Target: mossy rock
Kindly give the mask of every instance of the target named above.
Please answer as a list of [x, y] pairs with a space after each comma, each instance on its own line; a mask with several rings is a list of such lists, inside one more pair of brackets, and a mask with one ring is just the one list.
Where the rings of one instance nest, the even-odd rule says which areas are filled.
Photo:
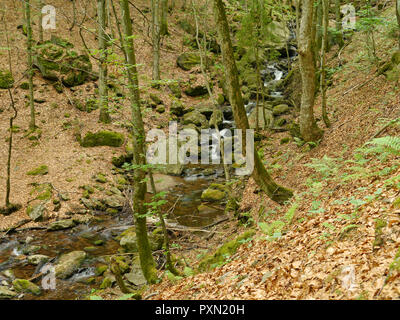
[[185, 94], [191, 97], [199, 97], [204, 95], [208, 93], [206, 86], [202, 85], [196, 85], [192, 86], [188, 86], [185, 90]]
[[201, 200], [206, 201], [215, 202], [222, 201], [226, 196], [225, 192], [222, 191], [217, 189], [207, 188], [209, 189], [204, 190], [201, 196]]
[[6, 70], [0, 70], [0, 89], [8, 89], [12, 88], [14, 84], [14, 80], [12, 75], [10, 71]]
[[196, 110], [185, 114], [183, 118], [183, 123], [184, 125], [193, 124], [204, 129], [208, 128], [209, 124], [206, 117], [198, 111]]
[[183, 115], [185, 110], [185, 106], [184, 105], [181, 101], [174, 99], [170, 107], [170, 113], [179, 117]]
[[276, 106], [273, 108], [273, 114], [274, 116], [278, 116], [286, 113], [289, 111], [289, 106], [285, 104], [281, 104]]
[[184, 53], [180, 55], [179, 55], [176, 62], [177, 62], [178, 67], [186, 71], [190, 71], [193, 68], [198, 65], [200, 65], [200, 58], [199, 54], [195, 53]]
[[175, 82], [168, 84], [168, 88], [171, 92], [173, 96], [179, 99], [182, 97], [182, 91], [180, 87], [179, 83]]
[[16, 279], [12, 282], [14, 289], [18, 292], [28, 293], [32, 294], [37, 295], [37, 296], [41, 294], [41, 289], [36, 285], [30, 281], [23, 279]]
[[400, 209], [400, 197], [396, 198], [398, 199], [395, 199], [392, 205], [395, 209]]
[[85, 136], [81, 142], [81, 146], [86, 147], [106, 146], [115, 147], [121, 147], [124, 142], [124, 136], [120, 133], [108, 131], [100, 131], [96, 133], [88, 132]]
[[47, 41], [35, 47], [35, 53], [33, 58], [34, 66], [38, 68], [45, 79], [57, 82], [62, 82], [65, 87], [72, 87], [80, 85], [91, 79], [92, 65], [88, 55], [80, 55], [76, 52], [71, 50], [71, 44], [66, 40], [54, 36], [51, 41]]
[[42, 165], [38, 167], [27, 172], [27, 175], [37, 176], [38, 175], [45, 175], [49, 173], [47, 165]]
[[399, 65], [400, 63], [400, 51], [396, 51], [392, 56], [391, 59], [391, 63], [395, 65]]
[[255, 234], [255, 230], [248, 230], [239, 236], [235, 239], [228, 242], [219, 247], [213, 255], [209, 255], [205, 257], [200, 261], [198, 269], [200, 272], [204, 272], [209, 271], [213, 269], [218, 266], [222, 265], [227, 258], [235, 253], [236, 251], [243, 242], [250, 238]]
[[43, 220], [43, 216], [45, 211], [45, 207], [44, 204], [40, 204], [32, 207], [29, 205], [26, 210], [27, 215], [35, 222]]

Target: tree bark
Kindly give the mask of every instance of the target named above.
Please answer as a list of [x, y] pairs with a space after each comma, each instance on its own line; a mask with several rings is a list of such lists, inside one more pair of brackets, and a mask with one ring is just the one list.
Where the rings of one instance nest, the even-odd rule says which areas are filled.
[[[130, 16], [129, 4], [129, 0], [120, 0], [121, 11], [122, 13], [123, 43], [126, 59], [126, 68], [129, 84], [129, 95], [131, 102], [132, 113], [133, 137], [133, 164], [140, 166], [146, 165], [145, 150], [145, 134], [141, 111], [139, 90], [138, 73], [136, 66], [135, 50], [132, 38], [132, 24]], [[152, 254], [148, 238], [146, 222], [146, 217], [145, 215], [147, 211], [144, 205], [145, 193], [146, 193], [145, 170], [139, 167], [134, 170], [133, 212], [134, 211], [135, 226], [141, 266], [143, 273], [148, 283], [154, 283], [157, 278], [155, 263]]]
[[30, 0], [25, 0], [25, 14], [27, 34], [27, 52], [28, 60], [27, 58], [28, 70], [29, 96], [30, 112], [30, 119], [29, 130], [36, 130], [35, 113], [34, 101], [33, 84], [33, 75], [32, 52], [32, 45], [33, 39], [32, 35], [31, 16]]
[[159, 65], [160, 57], [160, 0], [151, 0], [152, 14], [152, 30], [153, 52], [153, 62], [152, 77], [154, 81], [156, 81], [160, 80], [160, 69]]
[[326, 58], [328, 29], [329, 17], [329, 0], [322, 0], [323, 20], [322, 40], [321, 45], [321, 66], [320, 87], [322, 103], [322, 115], [324, 123], [328, 129], [331, 125], [329, 118], [327, 114], [327, 107], [326, 86], [327, 88], [326, 79]]
[[314, 57], [313, 52], [313, 34], [312, 30], [313, 14], [313, 0], [303, 0], [302, 15], [300, 26], [299, 39], [299, 55], [300, 69], [302, 81], [302, 92], [299, 124], [302, 137], [306, 142], [315, 141], [319, 140], [322, 136], [323, 132], [318, 127], [315, 120], [313, 111], [315, 95], [315, 85], [316, 81]]
[[399, 50], [400, 48], [400, 0], [396, 0], [396, 16], [399, 30], [399, 34], [398, 38]]
[[[249, 129], [249, 125], [239, 85], [238, 71], [235, 60], [229, 31], [229, 27], [226, 16], [224, 4], [223, 4], [222, 0], [213, 0], [214, 8], [214, 13], [216, 21], [216, 25], [220, 40], [221, 47], [229, 98], [233, 110], [235, 123], [238, 128], [242, 130], [243, 148], [246, 146], [246, 129]], [[254, 152], [254, 162], [255, 164], [252, 176], [260, 188], [273, 200], [279, 203], [283, 203], [292, 196], [292, 192], [289, 190], [276, 184], [266, 170], [257, 152]]]
[[106, 0], [97, 0], [98, 26], [98, 41], [100, 54], [99, 61], [99, 96], [100, 112], [100, 116], [99, 120], [103, 123], [110, 123], [111, 120], [108, 109], [108, 98], [107, 75], [108, 71], [107, 62], [107, 45], [105, 27], [106, 29]]

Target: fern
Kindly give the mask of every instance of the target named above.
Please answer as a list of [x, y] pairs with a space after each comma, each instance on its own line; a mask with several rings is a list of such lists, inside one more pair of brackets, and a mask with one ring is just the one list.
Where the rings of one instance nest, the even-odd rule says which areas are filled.
[[[388, 136], [383, 137], [374, 139], [373, 140], [366, 143], [367, 145], [371, 145], [371, 144], [376, 146], [382, 148], [382, 152], [387, 151], [393, 154], [400, 154], [400, 137]], [[375, 151], [380, 151], [376, 149], [375, 149]]]

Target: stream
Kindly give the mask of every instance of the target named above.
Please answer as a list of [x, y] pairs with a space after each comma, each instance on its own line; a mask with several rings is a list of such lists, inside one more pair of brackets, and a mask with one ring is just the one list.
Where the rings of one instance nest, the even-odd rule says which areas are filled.
[[[0, 239], [0, 286], [10, 287], [13, 277], [20, 279], [31, 279], [38, 275], [39, 271], [43, 264], [36, 266], [28, 263], [28, 256], [33, 253], [45, 255], [51, 257], [53, 262], [62, 254], [77, 250], [87, 251], [87, 256], [83, 263], [74, 275], [65, 280], [57, 280], [56, 290], [43, 290], [39, 296], [28, 294], [19, 294], [14, 298], [23, 299], [76, 299], [83, 298], [89, 294], [92, 289], [98, 289], [102, 276], [96, 276], [96, 267], [106, 263], [105, 256], [116, 254], [120, 246], [119, 241], [114, 238], [133, 225], [132, 214], [126, 210], [114, 215], [102, 213], [96, 213], [96, 217], [102, 221], [93, 221], [78, 225], [70, 229], [55, 231], [39, 230], [19, 231]], [[198, 207], [201, 203], [201, 194], [212, 182], [223, 182], [224, 174], [222, 165], [205, 167], [194, 166], [185, 168], [182, 177], [172, 177], [176, 183], [169, 191], [167, 198], [168, 202], [164, 207], [168, 209], [176, 203], [175, 209], [167, 219], [169, 225], [197, 228], [209, 225], [219, 220], [224, 215], [223, 207], [215, 207], [203, 213], [199, 213]], [[276, 84], [288, 74], [288, 70], [281, 65], [288, 65], [293, 56], [284, 58], [280, 62], [268, 63], [261, 72], [265, 87], [271, 88], [269, 95], [272, 100], [282, 98], [282, 92], [274, 89]], [[223, 113], [223, 129], [220, 134], [224, 135], [224, 130], [230, 130], [235, 127], [232, 110], [228, 108]], [[246, 106], [246, 112], [248, 116], [254, 111], [255, 101], [250, 101]], [[101, 241], [102, 245], [93, 246], [94, 241]], [[211, 149], [212, 153], [215, 157], [215, 149]], [[40, 280], [35, 282], [40, 286]], [[88, 253], [87, 248], [92, 248]], [[9, 270], [15, 275], [10, 275]], [[148, 200], [152, 197], [148, 194]], [[93, 280], [88, 282], [88, 278]]]

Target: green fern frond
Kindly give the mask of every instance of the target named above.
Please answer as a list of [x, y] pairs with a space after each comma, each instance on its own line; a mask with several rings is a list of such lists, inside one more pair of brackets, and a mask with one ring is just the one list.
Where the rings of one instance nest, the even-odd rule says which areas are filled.
[[388, 136], [384, 136], [386, 137], [377, 138], [373, 139], [373, 140], [366, 143], [368, 145], [372, 144], [373, 145], [380, 147], [382, 147], [388, 151], [395, 154], [400, 154], [400, 137]]

